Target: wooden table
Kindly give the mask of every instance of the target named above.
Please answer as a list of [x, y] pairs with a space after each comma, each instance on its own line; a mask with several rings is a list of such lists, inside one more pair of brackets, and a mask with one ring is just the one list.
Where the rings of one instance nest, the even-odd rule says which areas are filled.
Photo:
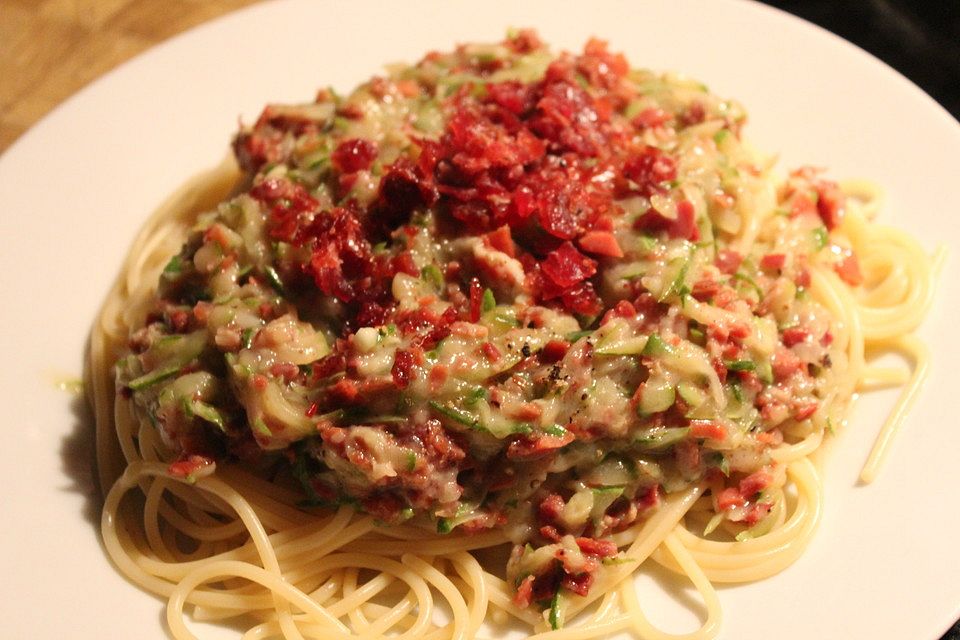
[[7, 148], [25, 131], [54, 107], [91, 81], [138, 53], [186, 29], [259, 0], [0, 0], [0, 152]]

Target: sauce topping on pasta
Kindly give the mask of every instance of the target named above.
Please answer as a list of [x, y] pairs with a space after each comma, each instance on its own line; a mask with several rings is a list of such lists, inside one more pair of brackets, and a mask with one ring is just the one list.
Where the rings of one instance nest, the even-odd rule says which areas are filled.
[[594, 39], [580, 55], [553, 54], [528, 30], [493, 45], [464, 45], [374, 78], [345, 97], [324, 89], [310, 105], [271, 105], [235, 138], [234, 151], [246, 177], [237, 195], [206, 215], [161, 276], [154, 310], [130, 340], [131, 354], [117, 364], [118, 387], [180, 457], [169, 469], [178, 477], [199, 477], [223, 462], [238, 462], [279, 483], [301, 486], [306, 507], [351, 504], [388, 525], [405, 522], [443, 533], [500, 530], [515, 544], [506, 569], [519, 606], [548, 605], [558, 593], [585, 594], [619, 553], [611, 536], [649, 515], [665, 495], [702, 482], [711, 492], [702, 527], [742, 538], [764, 533], [782, 508], [784, 471], [770, 451], [830, 427], [843, 416], [830, 380], [847, 365], [828, 312], [809, 295], [812, 263], [828, 265], [851, 285], [862, 279], [856, 255], [830, 234], [845, 211], [840, 189], [810, 168], [799, 169], [777, 188], [738, 136], [746, 115], [739, 106], [682, 77], [630, 69], [625, 59]]

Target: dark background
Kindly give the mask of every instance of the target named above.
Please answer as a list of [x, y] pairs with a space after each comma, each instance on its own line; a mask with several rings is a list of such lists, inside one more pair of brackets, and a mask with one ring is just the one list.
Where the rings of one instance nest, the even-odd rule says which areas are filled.
[[[956, 119], [960, 120], [960, 0], [948, 0], [907, 2], [902, 0], [763, 0], [765, 4], [779, 8], [821, 26], [866, 50], [909, 78], [948, 110]], [[960, 640], [960, 621], [958, 621], [941, 640]]]
[[960, 120], [960, 0], [793, 0], [761, 0], [766, 4], [786, 11], [816, 24], [861, 47], [905, 75], [948, 110], [956, 119]]

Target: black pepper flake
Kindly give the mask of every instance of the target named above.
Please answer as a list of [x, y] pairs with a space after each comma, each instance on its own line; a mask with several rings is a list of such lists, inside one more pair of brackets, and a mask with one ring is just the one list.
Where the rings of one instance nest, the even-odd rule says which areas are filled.
[[521, 351], [522, 355], [526, 358], [526, 357], [530, 357], [531, 353], [531, 349], [530, 344], [526, 343], [522, 346]]

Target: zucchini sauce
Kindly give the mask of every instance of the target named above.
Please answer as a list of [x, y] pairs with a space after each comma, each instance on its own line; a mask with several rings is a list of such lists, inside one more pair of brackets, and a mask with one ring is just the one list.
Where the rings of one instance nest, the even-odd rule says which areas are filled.
[[519, 606], [549, 607], [562, 594], [585, 595], [620, 553], [612, 536], [651, 515], [665, 495], [701, 482], [708, 489], [694, 514], [708, 533], [741, 539], [766, 532], [785, 509], [784, 469], [775, 452], [843, 420], [831, 381], [845, 370], [846, 356], [833, 339], [836, 321], [811, 295], [811, 263], [826, 264], [851, 285], [861, 280], [857, 256], [830, 235], [844, 213], [840, 189], [807, 167], [774, 184], [769, 163], [741, 140], [742, 107], [681, 76], [636, 70], [599, 40], [588, 41], [582, 54], [552, 54], [532, 31], [518, 31], [496, 45], [461, 45], [451, 53], [430, 53], [414, 66], [397, 66], [344, 97], [326, 88], [308, 105], [269, 105], [253, 126], [241, 128], [232, 145], [245, 177], [235, 196], [199, 217], [179, 255], [172, 257], [160, 277], [155, 304], [117, 365], [117, 389], [172, 450], [171, 475], [191, 479], [213, 472], [217, 464], [241, 464], [278, 483], [301, 487], [304, 508], [349, 504], [388, 525], [403, 522], [451, 536], [498, 530], [514, 546], [505, 570]]

